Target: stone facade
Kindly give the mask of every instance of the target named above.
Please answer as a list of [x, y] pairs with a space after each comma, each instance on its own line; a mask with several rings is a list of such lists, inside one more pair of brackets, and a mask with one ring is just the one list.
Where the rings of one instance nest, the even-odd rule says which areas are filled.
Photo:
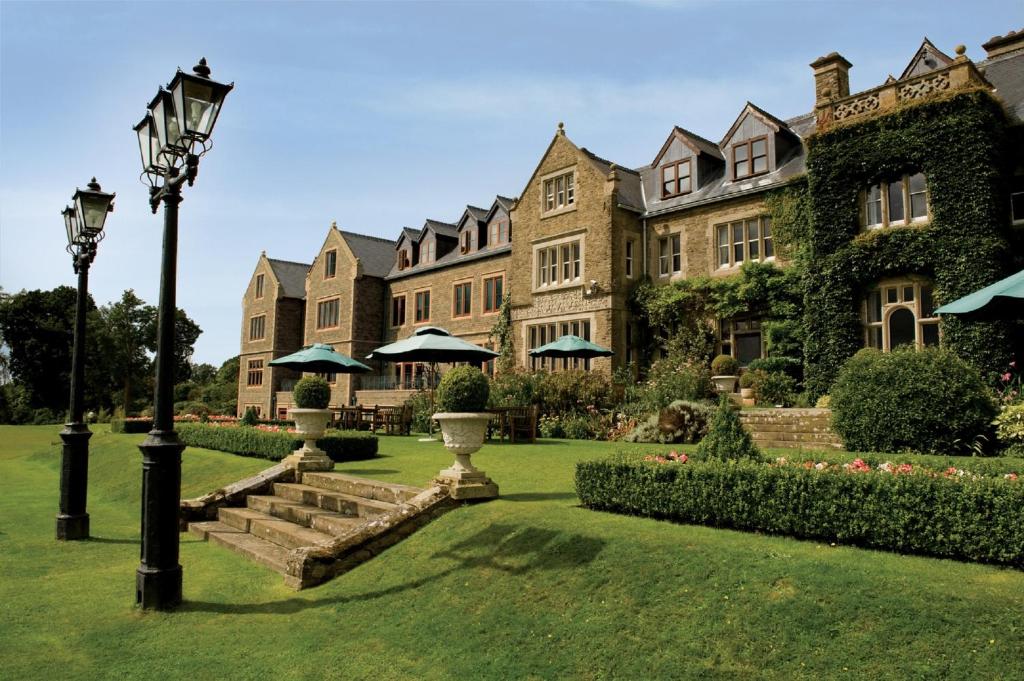
[[[608, 371], [636, 359], [636, 333], [627, 304], [634, 287], [646, 278], [658, 285], [694, 276], [730, 276], [739, 273], [742, 262], [775, 260], [765, 199], [769, 192], [805, 176], [805, 141], [817, 131], [915, 99], [946, 95], [952, 88], [986, 88], [1003, 99], [1012, 121], [1024, 119], [1024, 39], [1013, 33], [986, 43], [990, 59], [975, 65], [960, 48], [953, 59], [925, 40], [901, 76], [863, 93], [849, 93], [849, 62], [835, 52], [812, 62], [813, 88], [807, 88], [808, 113], [784, 121], [748, 102], [717, 143], [675, 125], [651, 164], [635, 169], [621, 167], [571, 142], [561, 124], [516, 200], [497, 196], [490, 209], [468, 206], [454, 223], [428, 219], [421, 229], [403, 228], [395, 242], [344, 232], [332, 227], [307, 275], [301, 296], [283, 296], [272, 284], [272, 261], [262, 256], [245, 298], [239, 405], [261, 404], [264, 412], [287, 402], [286, 374], [271, 371], [262, 386], [246, 386], [246, 360], [283, 355], [302, 343], [323, 342], [359, 359], [378, 345], [406, 337], [422, 326], [439, 326], [473, 343], [486, 344], [498, 313], [484, 309], [485, 281], [502, 276], [502, 293], [510, 293], [516, 361], [523, 367], [533, 366], [527, 350], [566, 332], [579, 333], [615, 351], [615, 357], [592, 361], [594, 370]], [[405, 388], [406, 369], [375, 365], [376, 376], [361, 378], [339, 376], [332, 394], [332, 407], [351, 402], [358, 388], [378, 399], [382, 391]], [[719, 350], [738, 355], [741, 339], [746, 360], [758, 356], [760, 330], [753, 317], [737, 325], [737, 320], [719, 320]], [[250, 318], [266, 313], [267, 337], [248, 340]], [[417, 293], [430, 292], [430, 315], [417, 321]], [[338, 300], [337, 321], [324, 325], [321, 304]], [[267, 277], [268, 294], [257, 301], [252, 288], [259, 272]], [[327, 255], [332, 252], [334, 273], [327, 275]], [[392, 302], [404, 297], [404, 313]]]

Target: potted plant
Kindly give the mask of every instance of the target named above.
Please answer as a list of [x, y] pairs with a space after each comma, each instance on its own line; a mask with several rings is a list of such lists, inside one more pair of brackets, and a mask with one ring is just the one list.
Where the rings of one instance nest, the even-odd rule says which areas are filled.
[[472, 465], [470, 456], [482, 447], [491, 415], [485, 411], [490, 393], [489, 379], [477, 367], [461, 366], [448, 371], [442, 378], [435, 393], [435, 404], [438, 411], [432, 416], [440, 425], [445, 446], [456, 458], [451, 467], [441, 471], [438, 477], [448, 485], [453, 498], [458, 499], [497, 497], [499, 489], [484, 473]]
[[754, 390], [756, 379], [754, 372], [747, 370], [739, 378], [739, 382], [741, 398], [745, 401], [749, 399], [753, 401], [754, 395]]
[[712, 374], [711, 378], [714, 383], [716, 391], [721, 394], [734, 392], [735, 390], [739, 368], [737, 360], [733, 356], [721, 354], [715, 357], [711, 364], [711, 370]]
[[288, 411], [288, 416], [296, 422], [296, 435], [303, 440], [303, 446], [284, 459], [283, 463], [296, 468], [301, 471], [333, 470], [333, 462], [328, 455], [316, 446], [316, 441], [323, 437], [332, 412], [327, 408], [330, 400], [330, 386], [323, 378], [316, 376], [308, 376], [299, 380], [292, 389], [295, 406]]

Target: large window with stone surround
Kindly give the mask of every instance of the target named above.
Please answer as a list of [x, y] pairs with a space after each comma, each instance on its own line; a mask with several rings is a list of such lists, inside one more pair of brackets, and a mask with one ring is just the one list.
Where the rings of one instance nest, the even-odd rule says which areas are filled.
[[886, 280], [867, 293], [862, 307], [862, 318], [864, 329], [865, 346], [888, 351], [900, 346], [909, 345], [917, 348], [938, 345], [940, 341], [939, 319], [935, 313], [935, 305], [932, 285], [928, 280], [907, 278]]
[[765, 261], [775, 258], [770, 216], [762, 216], [715, 225], [716, 253], [717, 265], [719, 269], [734, 267], [749, 261]]
[[247, 380], [246, 385], [250, 387], [255, 387], [263, 385], [263, 379], [264, 359], [253, 359], [247, 361]]
[[319, 301], [317, 305], [316, 329], [322, 329], [335, 327], [339, 326], [340, 298], [336, 297], [331, 299]]
[[738, 317], [729, 319], [721, 319], [718, 324], [718, 334], [721, 354], [731, 355], [737, 360], [741, 367], [746, 367], [751, 361], [763, 357], [764, 353], [760, 319], [752, 317]]
[[905, 225], [928, 220], [927, 182], [924, 173], [914, 173], [872, 185], [862, 191], [862, 223], [866, 230]]
[[582, 239], [563, 239], [550, 245], [535, 247], [534, 252], [534, 257], [536, 265], [535, 276], [536, 288], [565, 286], [580, 283], [582, 276]]
[[[528, 351], [556, 340], [561, 336], [572, 334], [590, 341], [591, 335], [591, 323], [589, 319], [578, 319], [530, 325], [527, 329]], [[574, 368], [590, 369], [591, 363], [590, 359], [568, 358], [553, 358], [533, 357], [527, 354], [530, 370], [562, 370]]]
[[265, 337], [266, 315], [259, 315], [250, 318], [249, 335], [249, 341], [261, 340]]

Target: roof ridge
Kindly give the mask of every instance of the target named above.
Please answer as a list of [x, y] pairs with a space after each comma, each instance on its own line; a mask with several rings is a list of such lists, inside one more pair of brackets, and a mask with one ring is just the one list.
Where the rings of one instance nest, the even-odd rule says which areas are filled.
[[684, 133], [689, 136], [693, 137], [701, 141], [705, 142], [711, 146], [716, 148], [719, 146], [707, 138], [706, 138], [688, 129], [678, 125], [674, 126], [680, 131]]
[[579, 149], [594, 160], [609, 166], [613, 166], [614, 165], [617, 170], [621, 169], [633, 174], [640, 175], [636, 170], [627, 167], [599, 156], [584, 146]]
[[340, 233], [344, 235], [357, 237], [379, 241], [391, 244], [395, 244], [395, 241], [387, 238], [373, 235], [369, 235], [345, 230], [339, 230]]
[[278, 263], [299, 265], [307, 267], [311, 266], [312, 263], [305, 263], [303, 262], [286, 260], [278, 258], [272, 258], [267, 256], [268, 261], [279, 262]]

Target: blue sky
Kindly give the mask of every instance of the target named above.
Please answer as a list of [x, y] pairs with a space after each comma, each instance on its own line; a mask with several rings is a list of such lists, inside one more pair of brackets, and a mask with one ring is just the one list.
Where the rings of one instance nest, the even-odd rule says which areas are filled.
[[118, 198], [91, 275], [91, 291], [101, 305], [131, 287], [148, 302], [157, 303], [162, 219], [149, 213], [133, 131], [158, 85], [206, 55], [216, 79], [236, 82], [214, 132], [215, 147], [201, 162], [199, 178], [181, 205], [178, 302], [203, 329], [194, 359], [217, 364], [239, 351], [242, 294], [261, 250], [276, 258], [310, 261], [334, 219], [343, 228], [394, 239], [403, 225], [419, 227], [427, 217], [452, 221], [468, 203], [487, 206], [495, 194], [519, 195], [561, 119], [571, 140], [625, 166], [649, 164], [675, 123], [718, 141], [748, 99], [783, 119], [810, 111], [814, 99], [810, 61], [835, 49], [852, 62], [851, 89], [866, 89], [901, 71], [925, 35], [949, 54], [961, 42], [977, 62], [985, 57], [980, 45], [991, 36], [1024, 27], [1024, 4], [1015, 0], [958, 2], [750, 2], [456, 3], [24, 3], [0, 1], [0, 284], [6, 292], [74, 283], [59, 213], [73, 191], [94, 176]]

